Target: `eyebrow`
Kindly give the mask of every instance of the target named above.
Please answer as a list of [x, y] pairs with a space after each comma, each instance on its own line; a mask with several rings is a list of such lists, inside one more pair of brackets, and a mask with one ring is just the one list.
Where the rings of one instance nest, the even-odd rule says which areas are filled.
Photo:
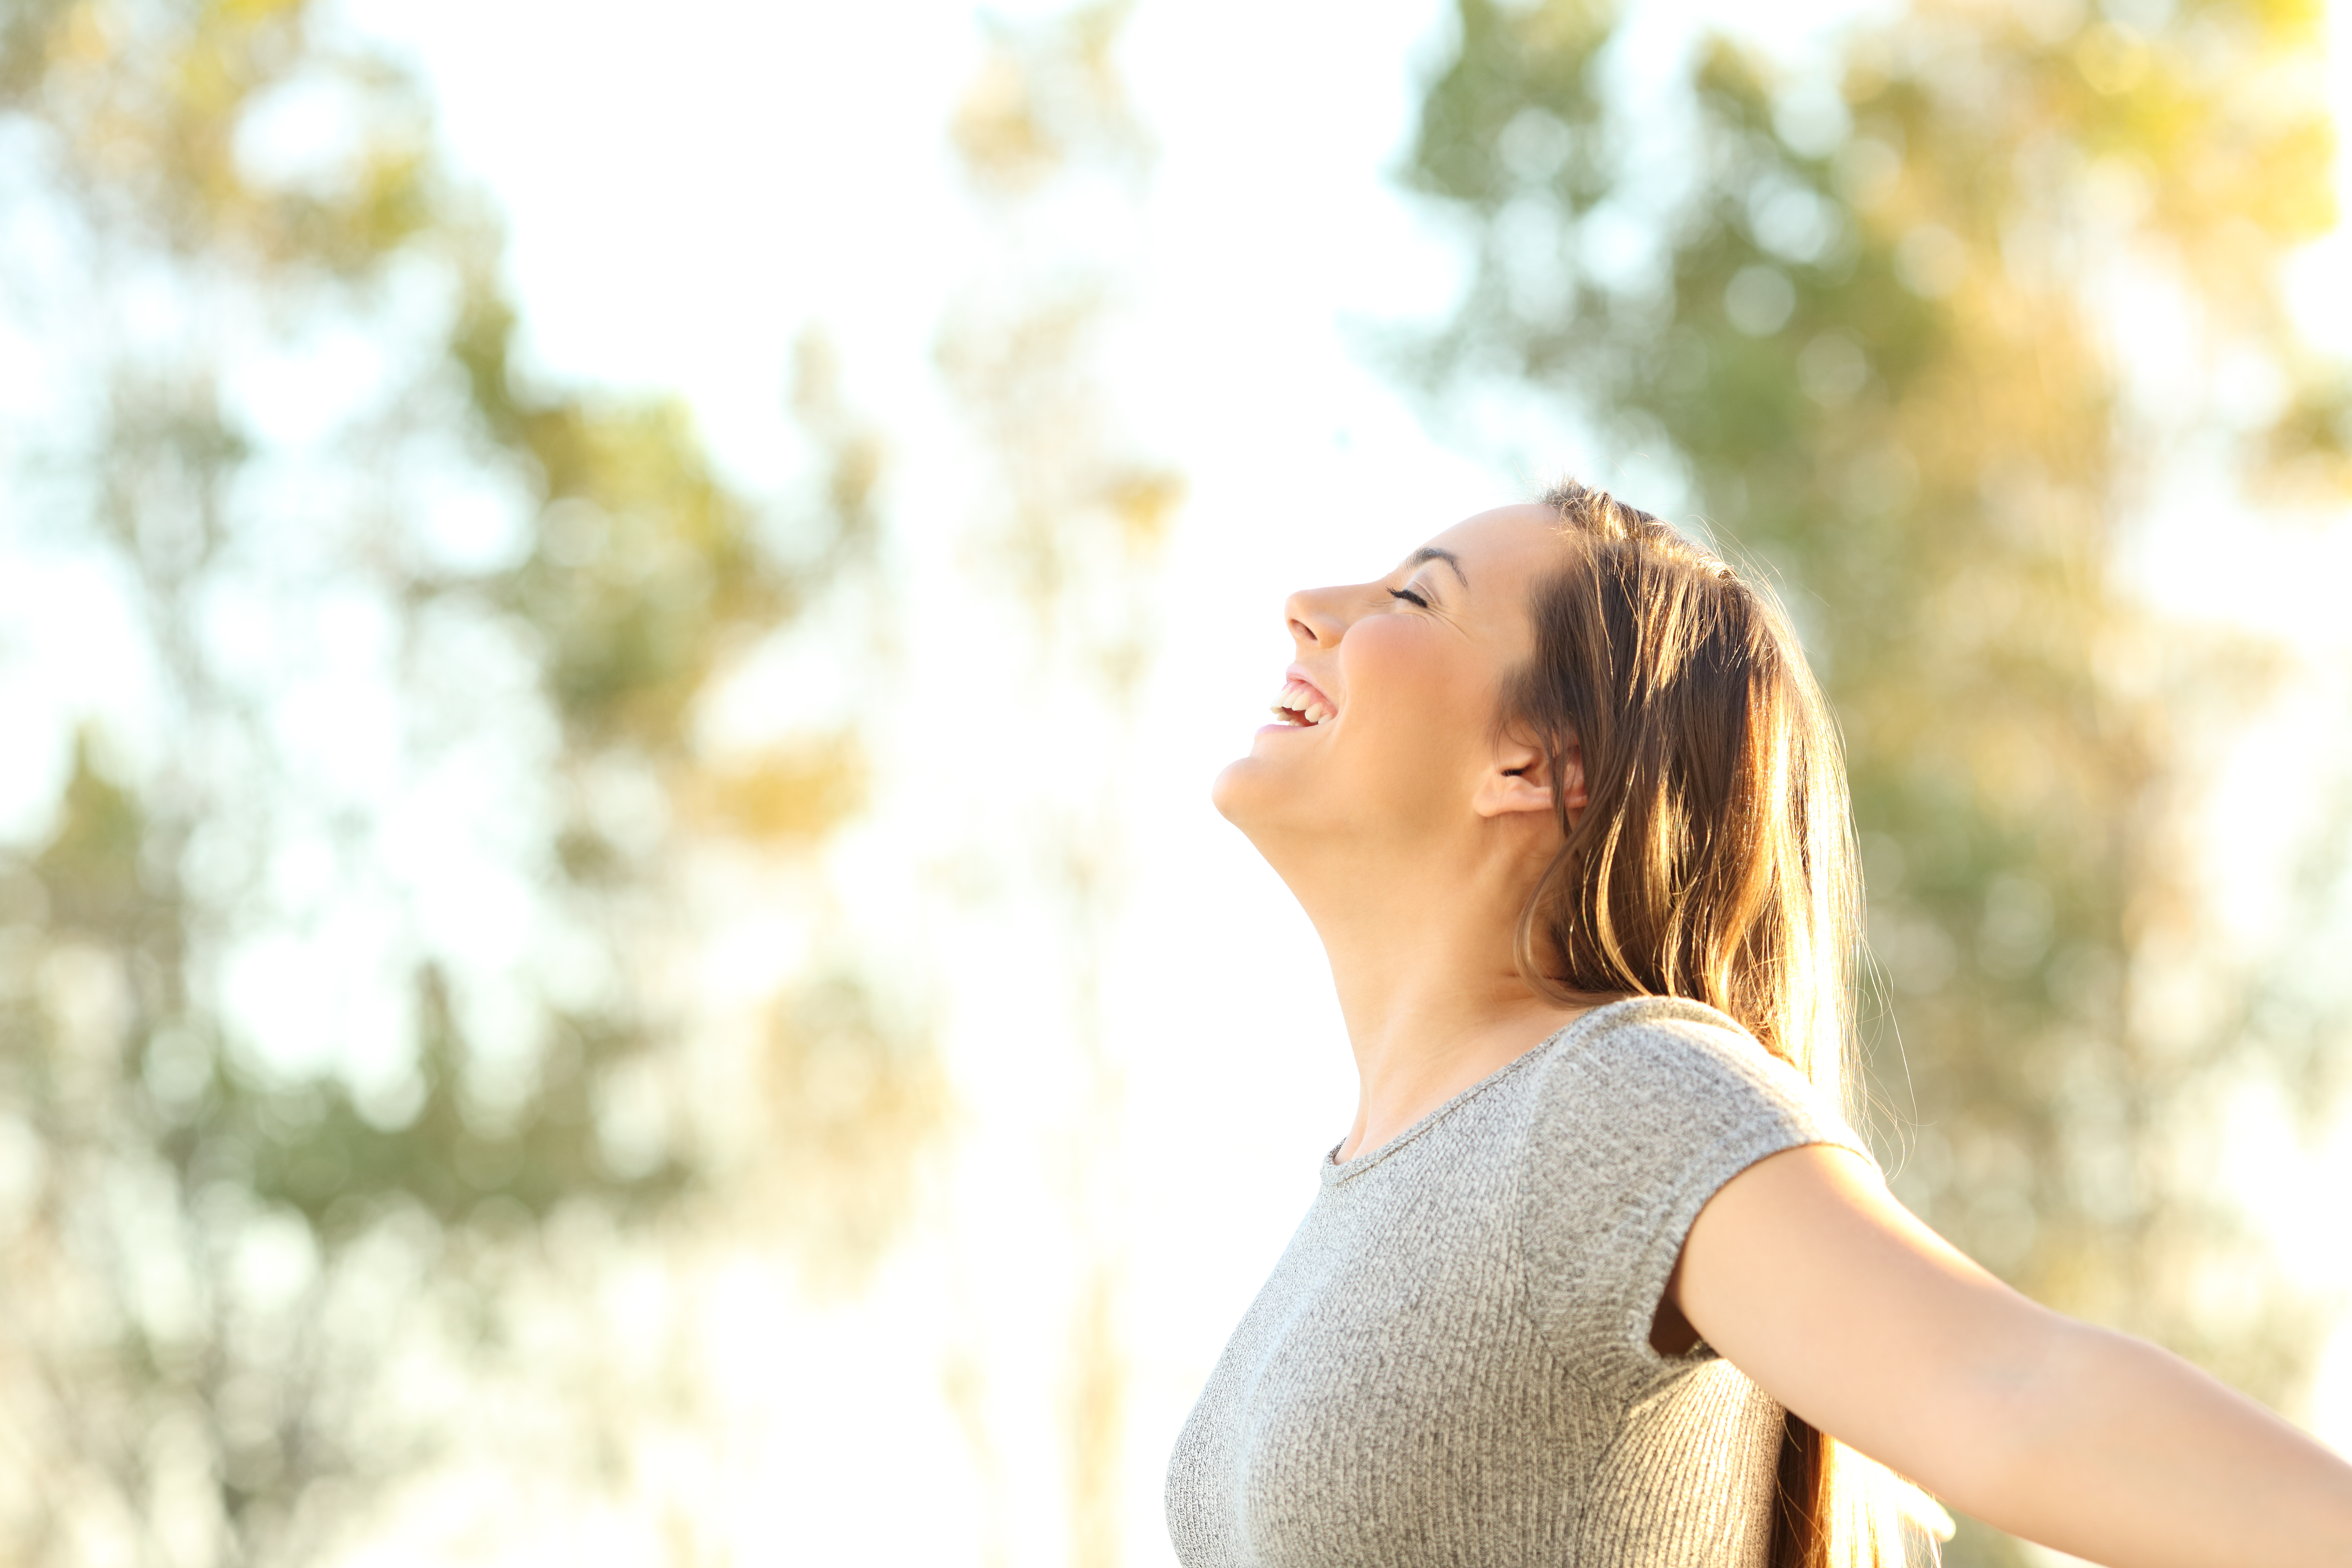
[[1432, 561], [1443, 561], [1450, 567], [1465, 590], [1469, 585], [1457, 556], [1452, 552], [1438, 547], [1423, 547], [1409, 556], [1405, 563], [1408, 567], [1420, 565]]

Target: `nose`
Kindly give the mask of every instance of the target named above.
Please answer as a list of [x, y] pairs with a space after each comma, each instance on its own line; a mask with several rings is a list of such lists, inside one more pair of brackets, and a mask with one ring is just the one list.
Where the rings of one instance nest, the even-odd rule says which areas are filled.
[[1348, 623], [1329, 590], [1309, 589], [1294, 592], [1286, 601], [1285, 611], [1288, 630], [1302, 652], [1316, 648], [1327, 648], [1339, 643]]

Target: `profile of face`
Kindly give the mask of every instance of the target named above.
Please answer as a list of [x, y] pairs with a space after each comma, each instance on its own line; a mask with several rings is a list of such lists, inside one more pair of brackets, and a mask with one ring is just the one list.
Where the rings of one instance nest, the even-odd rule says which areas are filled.
[[[1497, 731], [1494, 721], [1504, 683], [1533, 653], [1530, 589], [1563, 560], [1559, 518], [1543, 506], [1512, 506], [1476, 514], [1439, 533], [1387, 575], [1369, 583], [1298, 591], [1284, 607], [1296, 651], [1276, 698], [1276, 721], [1256, 731], [1248, 753], [1221, 771], [1213, 801], [1282, 872], [1320, 846], [1355, 855], [1369, 850], [1385, 862], [1506, 840], [1521, 855], [1539, 855], [1558, 841], [1549, 760], [1528, 736]], [[1571, 812], [1583, 805], [1580, 775], [1566, 780]]]

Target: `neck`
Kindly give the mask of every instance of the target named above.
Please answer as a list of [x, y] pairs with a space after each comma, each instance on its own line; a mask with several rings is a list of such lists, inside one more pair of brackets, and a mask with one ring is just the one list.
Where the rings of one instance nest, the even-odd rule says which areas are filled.
[[[1536, 1046], [1585, 1009], [1552, 1002], [1532, 992], [1517, 972], [1512, 952], [1518, 912], [1531, 881], [1524, 865], [1504, 865], [1451, 885], [1400, 874], [1394, 861], [1361, 854], [1345, 857], [1341, 874], [1327, 878], [1286, 876], [1324, 942], [1360, 1081], [1357, 1118], [1338, 1155], [1343, 1161], [1379, 1145]], [[1370, 886], [1359, 868], [1380, 866], [1378, 886]]]

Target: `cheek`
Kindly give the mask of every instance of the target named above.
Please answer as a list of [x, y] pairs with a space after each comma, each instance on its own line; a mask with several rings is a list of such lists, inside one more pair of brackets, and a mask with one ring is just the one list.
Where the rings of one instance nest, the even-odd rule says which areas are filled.
[[1490, 694], [1485, 674], [1454, 638], [1439, 628], [1400, 623], [1380, 628], [1387, 635], [1366, 637], [1352, 659], [1342, 656], [1353, 700], [1346, 747], [1355, 766], [1378, 776], [1362, 782], [1386, 784], [1385, 793], [1416, 795], [1451, 788], [1483, 742]]

